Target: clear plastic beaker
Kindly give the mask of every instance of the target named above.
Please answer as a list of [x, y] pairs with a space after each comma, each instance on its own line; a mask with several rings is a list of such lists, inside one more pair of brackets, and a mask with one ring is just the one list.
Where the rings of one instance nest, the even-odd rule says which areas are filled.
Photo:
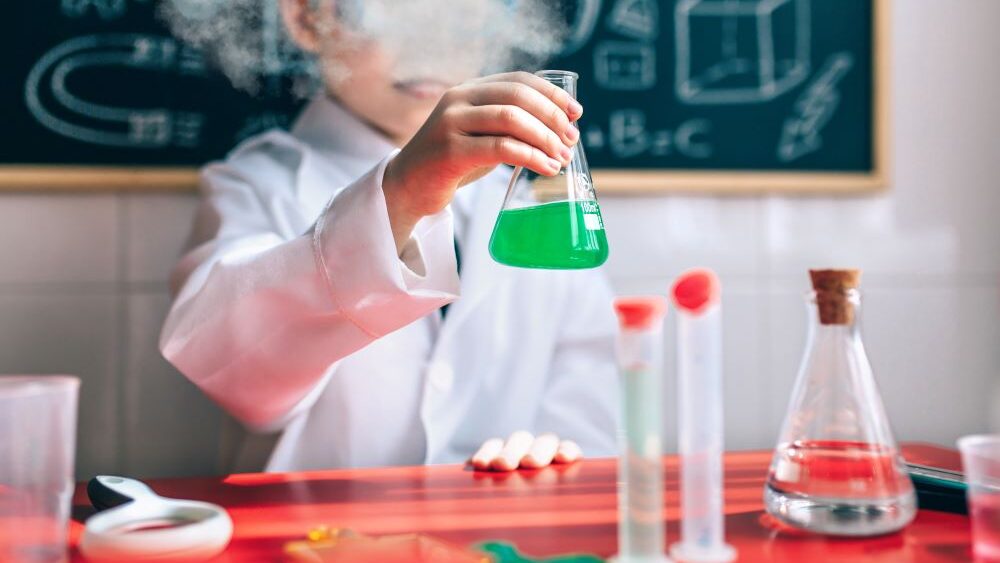
[[[572, 160], [554, 176], [541, 176], [520, 167], [515, 169], [489, 244], [490, 255], [499, 263], [517, 267], [551, 269], [580, 269], [598, 267], [606, 261], [608, 254], [608, 245], [603, 222], [581, 140], [572, 148]], [[575, 98], [578, 75], [569, 71], [547, 70], [535, 74], [564, 89]]]
[[967, 485], [967, 496], [972, 523], [974, 556], [985, 561], [1000, 561], [1000, 435], [979, 435], [964, 437], [957, 442], [961, 452], [965, 477]]
[[67, 529], [74, 485], [73, 477], [79, 379], [69, 376], [0, 376], [0, 561], [58, 561], [66, 559]]
[[856, 270], [815, 270], [810, 272], [815, 291], [806, 298], [811, 322], [806, 350], [771, 466], [765, 491], [765, 505], [771, 515], [788, 524], [820, 533], [845, 536], [871, 536], [895, 531], [907, 525], [917, 513], [915, 492], [894, 439], [857, 326], [860, 272]]

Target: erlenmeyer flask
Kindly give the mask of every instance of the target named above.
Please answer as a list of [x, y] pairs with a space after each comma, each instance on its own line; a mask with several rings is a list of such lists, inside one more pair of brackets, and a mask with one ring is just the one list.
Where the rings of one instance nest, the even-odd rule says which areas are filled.
[[891, 431], [857, 327], [860, 272], [856, 270], [810, 270], [814, 292], [806, 297], [811, 323], [805, 354], [770, 469], [764, 495], [767, 512], [787, 524], [821, 533], [845, 536], [871, 536], [896, 531], [909, 523], [916, 515], [916, 497]]
[[[497, 262], [518, 267], [554, 269], [579, 269], [596, 267], [604, 263], [608, 255], [608, 245], [601, 215], [581, 140], [574, 147], [571, 162], [552, 177], [538, 175], [519, 167], [515, 169], [504, 202], [493, 231], [489, 246], [490, 254]], [[537, 75], [562, 88], [575, 97], [578, 74], [566, 71], [549, 70], [539, 71]]]

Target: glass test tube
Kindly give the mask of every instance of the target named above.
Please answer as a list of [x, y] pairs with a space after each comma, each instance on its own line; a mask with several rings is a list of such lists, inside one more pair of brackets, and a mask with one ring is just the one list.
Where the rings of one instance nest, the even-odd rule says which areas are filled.
[[718, 562], [734, 560], [736, 551], [724, 541], [723, 489], [723, 422], [721, 305], [719, 301], [720, 286], [717, 277], [710, 270], [692, 270], [679, 277], [673, 289], [673, 297], [678, 309], [678, 333], [677, 337], [679, 416], [679, 449], [681, 460], [681, 541], [671, 546], [671, 556], [678, 561]]
[[619, 550], [615, 560], [621, 563], [649, 563], [670, 561], [665, 555], [664, 536], [661, 423], [662, 385], [662, 327], [666, 304], [661, 297], [627, 297], [616, 299], [615, 306], [620, 322], [618, 357], [622, 382], [623, 414], [619, 437], [620, 448], [618, 474], [619, 523], [618, 532]]

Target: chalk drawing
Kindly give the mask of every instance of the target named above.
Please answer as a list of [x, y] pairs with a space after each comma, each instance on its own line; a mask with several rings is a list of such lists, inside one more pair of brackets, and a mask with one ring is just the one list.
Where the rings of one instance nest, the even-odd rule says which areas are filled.
[[842, 97], [836, 85], [844, 78], [854, 65], [853, 56], [847, 52], [833, 54], [795, 102], [793, 115], [785, 120], [777, 150], [777, 156], [783, 162], [790, 162], [816, 151], [822, 147], [821, 133], [838, 109]]
[[641, 110], [631, 109], [613, 111], [610, 116], [609, 129], [610, 144], [611, 152], [621, 158], [633, 157], [643, 153], [649, 148], [649, 136], [645, 127], [646, 116]]
[[559, 55], [566, 56], [576, 52], [586, 44], [592, 37], [598, 21], [602, 6], [602, 0], [577, 0], [568, 3], [575, 4], [574, 16], [569, 24], [568, 32]]
[[286, 128], [290, 121], [288, 116], [282, 113], [271, 111], [266, 111], [261, 113], [252, 115], [246, 118], [238, 131], [234, 135], [233, 142], [238, 143], [256, 134], [275, 128]]
[[656, 53], [654, 47], [650, 44], [615, 41], [603, 41], [597, 45], [594, 51], [594, 57], [595, 79], [598, 84], [609, 90], [644, 90], [652, 88], [656, 83]]
[[199, 143], [204, 116], [194, 112], [180, 112], [164, 108], [125, 107], [81, 98], [71, 90], [68, 79], [73, 73], [99, 67], [110, 67], [128, 71], [176, 72], [177, 54], [182, 50], [172, 38], [138, 33], [100, 34], [76, 37], [59, 44], [40, 58], [28, 74], [25, 87], [25, 100], [30, 112], [39, 123], [57, 134], [91, 144], [136, 148], [158, 148], [173, 144], [180, 146], [195, 146]]
[[659, 31], [659, 9], [657, 0], [618, 0], [608, 17], [607, 26], [612, 30], [619, 33], [639, 40], [652, 41], [657, 38]]
[[[78, 18], [85, 16], [92, 8], [102, 20], [113, 20], [122, 17], [126, 12], [126, 0], [61, 0], [60, 7], [62, 14], [67, 17]], [[145, 3], [149, 0], [132, 0]]]
[[[678, 0], [675, 9], [675, 46], [676, 68], [675, 88], [678, 99], [687, 104], [749, 104], [769, 101], [799, 85], [808, 77], [810, 70], [811, 27], [810, 16], [811, 0]], [[775, 20], [794, 22], [793, 33], [776, 33]]]
[[691, 119], [681, 124], [674, 132], [674, 143], [678, 153], [689, 158], [698, 159], [710, 158], [713, 153], [713, 148], [706, 138], [711, 130], [711, 122], [705, 119]]
[[606, 142], [604, 133], [600, 127], [592, 126], [587, 128], [585, 145], [587, 149], [595, 152], [603, 150]]
[[646, 117], [645, 113], [637, 109], [622, 109], [611, 113], [609, 121], [609, 148], [614, 155], [620, 158], [629, 158], [648, 153], [654, 156], [668, 156], [674, 154], [691, 159], [708, 159], [714, 154], [714, 148], [709, 139], [712, 127], [710, 120], [698, 118], [690, 119], [681, 123], [673, 130], [665, 129], [653, 131], [647, 130]]

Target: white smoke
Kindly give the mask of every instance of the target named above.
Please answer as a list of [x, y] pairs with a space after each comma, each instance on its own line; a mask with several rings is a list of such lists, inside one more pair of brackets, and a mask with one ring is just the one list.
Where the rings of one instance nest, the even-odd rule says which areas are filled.
[[[374, 41], [394, 63], [394, 78], [398, 80], [435, 79], [453, 82], [473, 76], [512, 69], [532, 69], [559, 50], [565, 31], [552, 0], [313, 0], [313, 6], [329, 24], [346, 26], [352, 33], [340, 35], [343, 41]], [[216, 63], [236, 87], [253, 92], [259, 89], [262, 79], [278, 75], [291, 77], [301, 84], [318, 85], [318, 77], [336, 80], [344, 77], [347, 70], [335, 60], [317, 60], [298, 51], [285, 30], [280, 17], [278, 0], [163, 0], [159, 14], [178, 38], [203, 51]], [[328, 9], [331, 1], [336, 10]]]

